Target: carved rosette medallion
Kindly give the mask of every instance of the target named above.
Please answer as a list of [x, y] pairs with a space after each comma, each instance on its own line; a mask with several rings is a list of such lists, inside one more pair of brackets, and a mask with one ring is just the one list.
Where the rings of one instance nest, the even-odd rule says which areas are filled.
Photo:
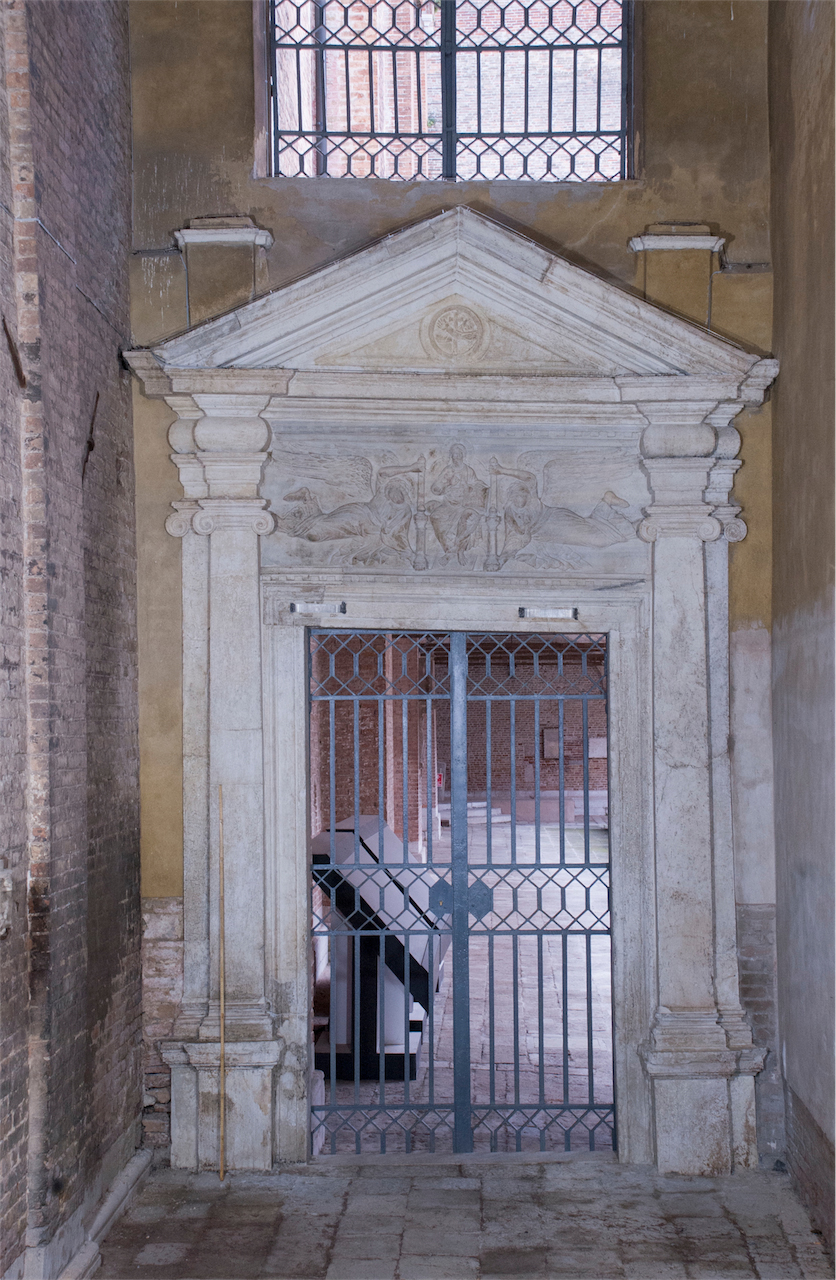
[[447, 361], [451, 361], [478, 356], [484, 346], [487, 335], [485, 323], [472, 309], [461, 305], [444, 307], [431, 317], [426, 333], [426, 344], [430, 352]]

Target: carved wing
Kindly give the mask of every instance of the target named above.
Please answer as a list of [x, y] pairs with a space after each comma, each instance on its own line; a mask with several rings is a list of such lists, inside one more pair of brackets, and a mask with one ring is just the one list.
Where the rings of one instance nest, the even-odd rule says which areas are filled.
[[562, 506], [582, 510], [591, 508], [600, 498], [605, 490], [612, 489], [633, 502], [646, 500], [637, 489], [637, 482], [643, 492], [646, 483], [640, 476], [635, 450], [614, 444], [605, 449], [576, 447], [556, 454], [554, 450], [533, 450], [520, 456], [518, 464], [543, 476], [540, 487], [542, 501], [547, 506]]
[[323, 481], [345, 495], [354, 498], [369, 498], [372, 493], [373, 466], [370, 459], [356, 455], [319, 454], [311, 452], [293, 452], [286, 450], [273, 452], [273, 462], [285, 478], [297, 480], [306, 479]]

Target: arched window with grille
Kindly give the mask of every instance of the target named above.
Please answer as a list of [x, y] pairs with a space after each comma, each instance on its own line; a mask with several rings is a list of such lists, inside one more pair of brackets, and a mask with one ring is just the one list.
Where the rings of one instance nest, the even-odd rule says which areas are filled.
[[269, 26], [272, 168], [274, 176], [378, 177], [391, 179], [508, 180], [607, 182], [630, 177], [630, 0], [532, 0], [322, 0], [269, 0]]

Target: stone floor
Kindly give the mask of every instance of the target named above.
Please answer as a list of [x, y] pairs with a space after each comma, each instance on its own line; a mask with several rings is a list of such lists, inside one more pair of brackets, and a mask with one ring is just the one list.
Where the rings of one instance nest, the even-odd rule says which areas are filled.
[[784, 1174], [756, 1173], [713, 1179], [660, 1176], [651, 1169], [618, 1165], [611, 1153], [554, 1155], [332, 1157], [270, 1175], [229, 1174], [222, 1185], [216, 1174], [195, 1175], [167, 1170], [156, 1172], [102, 1245], [101, 1280], [156, 1277], [160, 1280], [236, 1280], [253, 1277], [324, 1277], [328, 1280], [437, 1280], [459, 1278], [537, 1277], [644, 1280], [833, 1277], [833, 1270]]

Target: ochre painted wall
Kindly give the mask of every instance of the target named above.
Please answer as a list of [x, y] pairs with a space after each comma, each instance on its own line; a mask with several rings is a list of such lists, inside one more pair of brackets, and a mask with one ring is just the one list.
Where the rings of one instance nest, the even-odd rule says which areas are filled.
[[775, 351], [783, 364], [774, 399], [774, 454], [773, 703], [780, 1024], [787, 1100], [787, 1160], [821, 1227], [833, 1243], [834, 1035], [833, 997], [834, 783], [833, 726], [834, 680], [833, 550], [834, 546], [833, 244], [834, 5], [828, 0], [782, 0], [771, 7], [771, 126], [773, 142], [773, 227], [775, 267]]
[[[727, 238], [728, 259], [736, 264], [769, 264], [769, 169], [767, 95], [767, 4], [761, 0], [646, 0], [638, 5], [637, 177], [613, 184], [462, 183], [402, 183], [371, 179], [256, 179], [252, 10], [250, 0], [136, 0], [131, 7], [135, 179], [133, 301], [134, 341], [142, 346], [187, 326], [185, 271], [172, 234], [197, 217], [248, 215], [276, 239], [266, 261], [266, 288], [276, 288], [407, 223], [462, 203], [508, 223], [579, 264], [629, 288], [642, 289], [638, 259], [626, 243], [654, 223], [697, 223]], [[139, 397], [136, 406], [139, 502], [140, 622], [143, 819], [143, 893], [150, 897], [181, 892], [180, 774], [175, 761], [181, 749], [179, 666], [179, 545], [162, 527], [177, 485], [164, 432], [172, 416]], [[732, 610], [749, 625], [770, 625], [770, 431], [768, 407], [740, 419], [745, 464], [737, 492], [744, 493], [750, 537], [733, 551]], [[712, 279], [711, 328], [766, 352], [770, 347], [769, 277], [762, 271]]]

